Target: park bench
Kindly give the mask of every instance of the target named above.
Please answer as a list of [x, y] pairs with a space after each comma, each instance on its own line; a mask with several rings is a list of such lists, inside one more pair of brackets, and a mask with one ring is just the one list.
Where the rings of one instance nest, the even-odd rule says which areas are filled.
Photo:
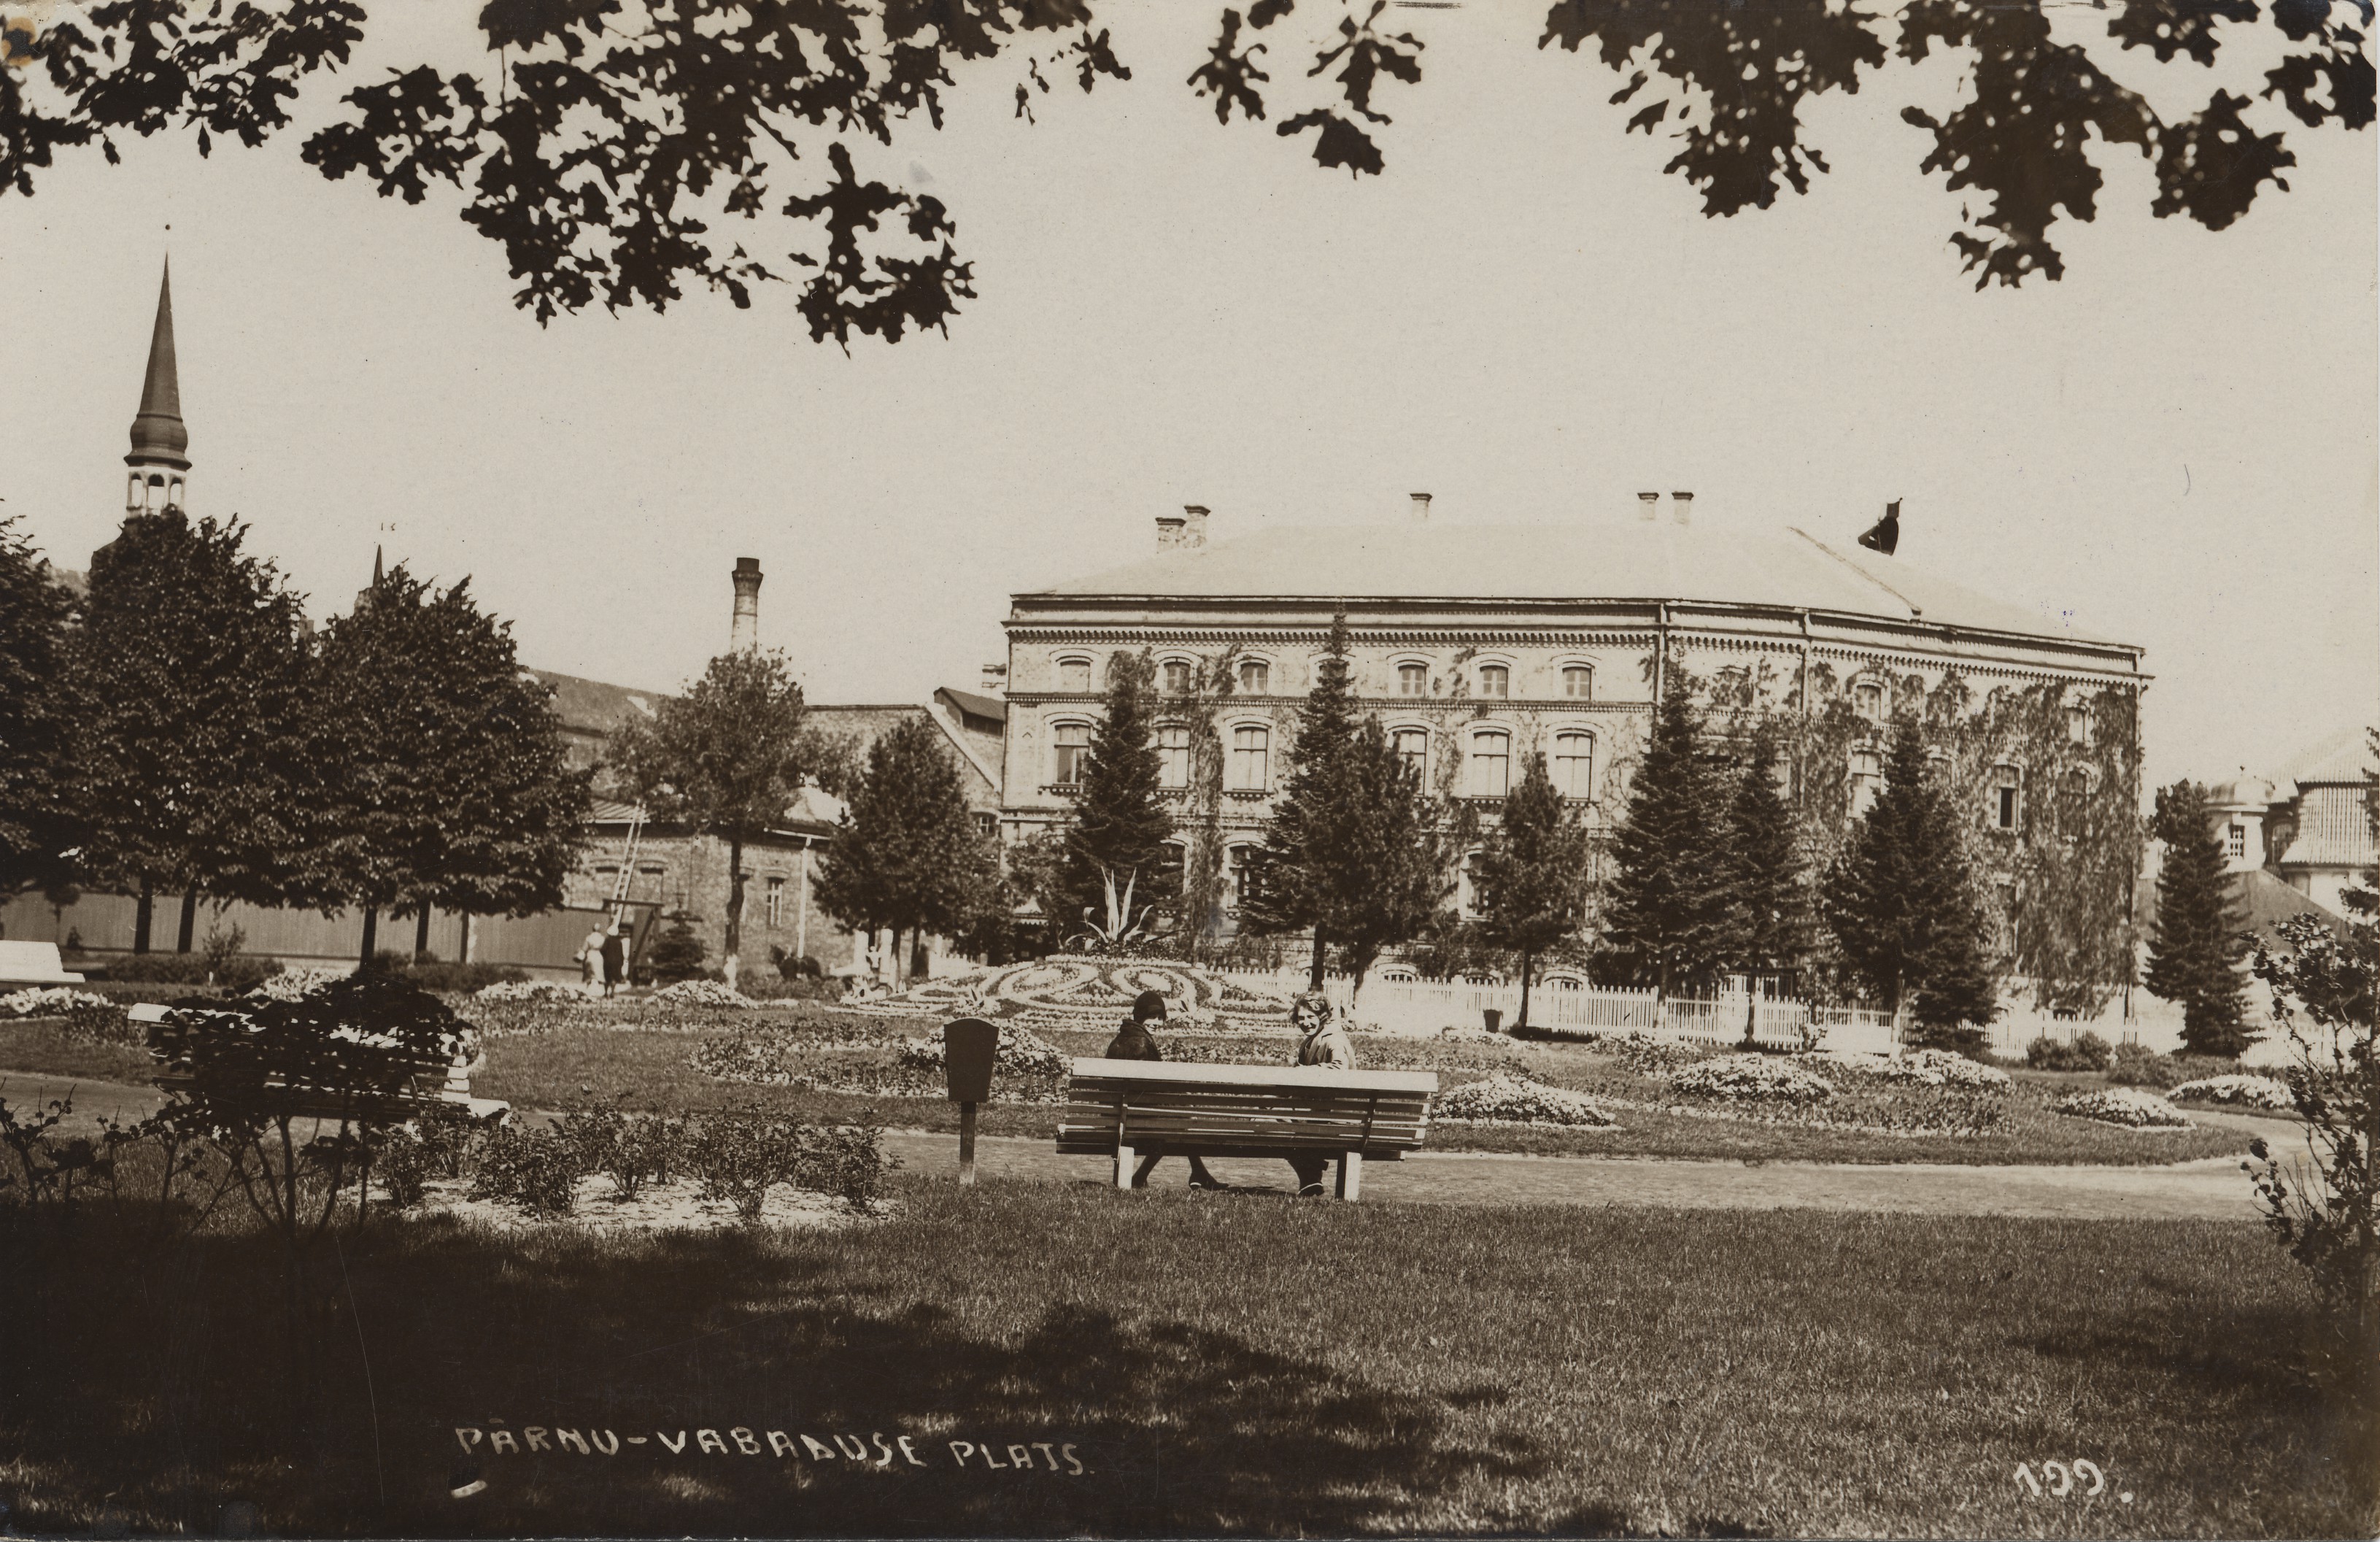
[[1436, 1073], [1158, 1062], [1079, 1058], [1073, 1062], [1067, 1105], [1058, 1124], [1057, 1149], [1060, 1154], [1113, 1156], [1117, 1187], [1129, 1187], [1135, 1159], [1155, 1155], [1283, 1158], [1324, 1154], [1337, 1160], [1337, 1196], [1356, 1201], [1365, 1160], [1396, 1160], [1422, 1146]]
[[0, 941], [0, 985], [73, 985], [84, 983], [83, 974], [66, 970], [55, 943]]
[[[275, 1078], [265, 1085], [277, 1094], [291, 1090], [293, 1098], [274, 1099], [301, 1117], [325, 1121], [351, 1120], [394, 1124], [430, 1119], [463, 1119], [496, 1123], [510, 1115], [507, 1102], [471, 1097], [468, 1062], [460, 1050], [453, 1055], [425, 1053], [413, 1058], [400, 1088], [362, 1094], [333, 1085], [314, 1086]], [[188, 1050], [195, 1034], [219, 1030], [246, 1015], [235, 1011], [145, 1003], [129, 1008], [130, 1020], [147, 1025], [151, 1054], [162, 1066], [153, 1080], [167, 1092], [195, 1090], [200, 1082]], [[337, 1048], [329, 1046], [319, 1069], [328, 1071], [337, 1064]]]

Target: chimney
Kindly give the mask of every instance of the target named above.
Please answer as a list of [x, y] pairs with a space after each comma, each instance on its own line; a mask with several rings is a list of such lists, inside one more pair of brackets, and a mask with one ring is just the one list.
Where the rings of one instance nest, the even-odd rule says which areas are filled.
[[1004, 698], [1005, 686], [1009, 666], [1003, 662], [992, 662], [982, 665], [981, 677], [981, 694], [995, 698]]
[[746, 557], [736, 560], [732, 575], [734, 601], [730, 648], [737, 652], [758, 647], [758, 598], [763, 577], [757, 559]]
[[1640, 501], [1640, 516], [1644, 521], [1650, 522], [1657, 519], [1659, 496], [1658, 492], [1642, 492], [1637, 494]]
[[1186, 549], [1202, 549], [1206, 543], [1208, 509], [1202, 505], [1184, 505], [1184, 525], [1181, 537], [1181, 544]]
[[1160, 553], [1183, 547], [1187, 516], [1181, 515], [1164, 514], [1157, 516], [1155, 520], [1158, 550]]
[[1690, 526], [1694, 494], [1690, 492], [1673, 492], [1671, 495], [1675, 524], [1681, 527]]
[[1423, 523], [1428, 520], [1433, 495], [1428, 492], [1412, 492], [1410, 496], [1410, 514], [1413, 523]]

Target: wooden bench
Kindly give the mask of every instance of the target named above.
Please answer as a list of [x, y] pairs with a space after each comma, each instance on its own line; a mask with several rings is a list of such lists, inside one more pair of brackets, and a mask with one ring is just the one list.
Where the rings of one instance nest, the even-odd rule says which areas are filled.
[[66, 970], [58, 949], [55, 943], [0, 941], [0, 985], [75, 985], [86, 982], [83, 974]]
[[1397, 1160], [1423, 1144], [1436, 1073], [1133, 1061], [1076, 1058], [1056, 1139], [1059, 1154], [1113, 1156], [1117, 1187], [1129, 1188], [1135, 1159], [1157, 1155], [1283, 1158], [1325, 1154], [1337, 1161], [1337, 1196], [1357, 1200], [1365, 1160]]
[[[333, 1087], [275, 1081], [265, 1084], [273, 1093], [288, 1092], [298, 1116], [323, 1121], [358, 1120], [398, 1124], [429, 1118], [500, 1122], [509, 1116], [509, 1103], [470, 1096], [469, 1063], [460, 1053], [415, 1058], [401, 1090], [357, 1095]], [[176, 1015], [197, 1013], [216, 1020], [245, 1015], [233, 1011], [143, 1003], [128, 1009], [129, 1019], [148, 1026], [151, 1054], [163, 1067], [152, 1079], [167, 1092], [191, 1090], [200, 1081], [184, 1047], [191, 1029], [175, 1022]]]

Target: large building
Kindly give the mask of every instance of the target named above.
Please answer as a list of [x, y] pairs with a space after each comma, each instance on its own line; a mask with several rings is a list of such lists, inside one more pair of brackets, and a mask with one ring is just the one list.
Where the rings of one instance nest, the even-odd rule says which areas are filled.
[[1205, 923], [1230, 931], [1233, 896], [1282, 783], [1298, 704], [1311, 686], [1335, 614], [1350, 626], [1354, 691], [1436, 792], [1490, 812], [1535, 753], [1593, 827], [1608, 832], [1621, 814], [1658, 691], [1683, 671], [1723, 734], [1771, 718], [1787, 730], [1792, 787], [1814, 859], [1824, 861], [1881, 783], [1886, 727], [1898, 712], [1921, 715], [1998, 900], [2003, 945], [2019, 971], [2101, 1000], [2125, 975], [2131, 890], [2138, 870], [2139, 697], [2148, 683], [2137, 646], [2085, 636], [1890, 558], [1796, 530], [1774, 534], [1715, 527], [1684, 493], [1638, 495], [1635, 508], [1533, 522], [1445, 519], [1425, 493], [1372, 527], [1270, 529], [1233, 540], [1209, 540], [1205, 507], [1159, 517], [1147, 560], [1013, 598], [1009, 617], [1002, 831], [1013, 844], [1063, 821], [1114, 652], [1148, 650], [1158, 668], [1164, 779], [1189, 842], [1211, 830], [1226, 872], [1222, 910]]

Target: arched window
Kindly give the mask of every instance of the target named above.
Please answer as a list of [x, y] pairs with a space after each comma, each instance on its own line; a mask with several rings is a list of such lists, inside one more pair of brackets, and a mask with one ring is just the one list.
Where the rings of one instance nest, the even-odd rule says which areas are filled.
[[1161, 689], [1168, 694], [1182, 695], [1190, 693], [1193, 687], [1193, 667], [1188, 661], [1168, 660], [1161, 665]]
[[2059, 832], [2068, 839], [2077, 839], [2087, 833], [2090, 779], [2085, 771], [2078, 768], [2068, 771], [2062, 779], [2059, 804]]
[[1856, 715], [1872, 722], [1881, 722], [1884, 717], [1884, 692], [1881, 685], [1872, 681], [1860, 681], [1852, 686], [1852, 703]]
[[1472, 794], [1476, 796], [1500, 797], [1510, 792], [1511, 738], [1509, 734], [1498, 730], [1474, 734], [1470, 743], [1470, 764]]
[[1593, 771], [1594, 737], [1586, 732], [1565, 732], [1556, 735], [1550, 771], [1556, 789], [1567, 798], [1590, 799], [1594, 795]]
[[1458, 871], [1457, 912], [1466, 917], [1476, 917], [1480, 904], [1480, 871], [1485, 859], [1484, 852], [1475, 850], [1466, 855]]
[[1398, 695], [1404, 697], [1425, 697], [1427, 693], [1427, 666], [1422, 662], [1407, 662], [1397, 665]]
[[1053, 753], [1052, 782], [1060, 785], [1078, 785], [1088, 748], [1089, 726], [1081, 722], [1067, 722], [1056, 725], [1053, 731]]
[[1995, 768], [1990, 812], [1995, 829], [2013, 832], [2019, 828], [2021, 779], [2017, 767], [2006, 764]]
[[1481, 667], [1478, 674], [1479, 695], [1484, 698], [1501, 699], [1510, 697], [1510, 671], [1508, 666], [1501, 664], [1488, 664]]
[[2080, 745], [2088, 743], [2090, 736], [2090, 710], [2084, 704], [2075, 703], [2068, 706], [2065, 710], [2069, 742]]
[[1866, 814], [1880, 795], [1883, 784], [1882, 755], [1875, 749], [1854, 749], [1850, 757], [1851, 812], [1854, 818]]
[[1591, 700], [1593, 693], [1593, 672], [1590, 666], [1580, 664], [1568, 664], [1561, 668], [1562, 693], [1566, 699]]
[[1092, 690], [1092, 662], [1087, 657], [1069, 657], [1058, 661], [1058, 688], [1063, 693], [1087, 693]]
[[1245, 660], [1238, 667], [1238, 685], [1240, 693], [1245, 695], [1264, 695], [1269, 692], [1269, 671], [1268, 662], [1261, 660]]
[[126, 508], [128, 512], [137, 512], [143, 507], [144, 482], [140, 475], [136, 471], [128, 474]]
[[1245, 905], [1249, 897], [1257, 847], [1245, 844], [1231, 845], [1225, 851], [1225, 864], [1232, 906], [1236, 907]]
[[1235, 790], [1262, 791], [1269, 786], [1269, 732], [1268, 728], [1257, 725], [1233, 727], [1230, 765], [1230, 786]]
[[1401, 760], [1412, 771], [1417, 781], [1426, 782], [1427, 731], [1418, 728], [1401, 728], [1394, 731], [1392, 745]]
[[1186, 726], [1174, 724], [1160, 727], [1158, 734], [1158, 746], [1160, 756], [1160, 786], [1168, 789], [1184, 789], [1190, 784], [1191, 755], [1191, 730]]

